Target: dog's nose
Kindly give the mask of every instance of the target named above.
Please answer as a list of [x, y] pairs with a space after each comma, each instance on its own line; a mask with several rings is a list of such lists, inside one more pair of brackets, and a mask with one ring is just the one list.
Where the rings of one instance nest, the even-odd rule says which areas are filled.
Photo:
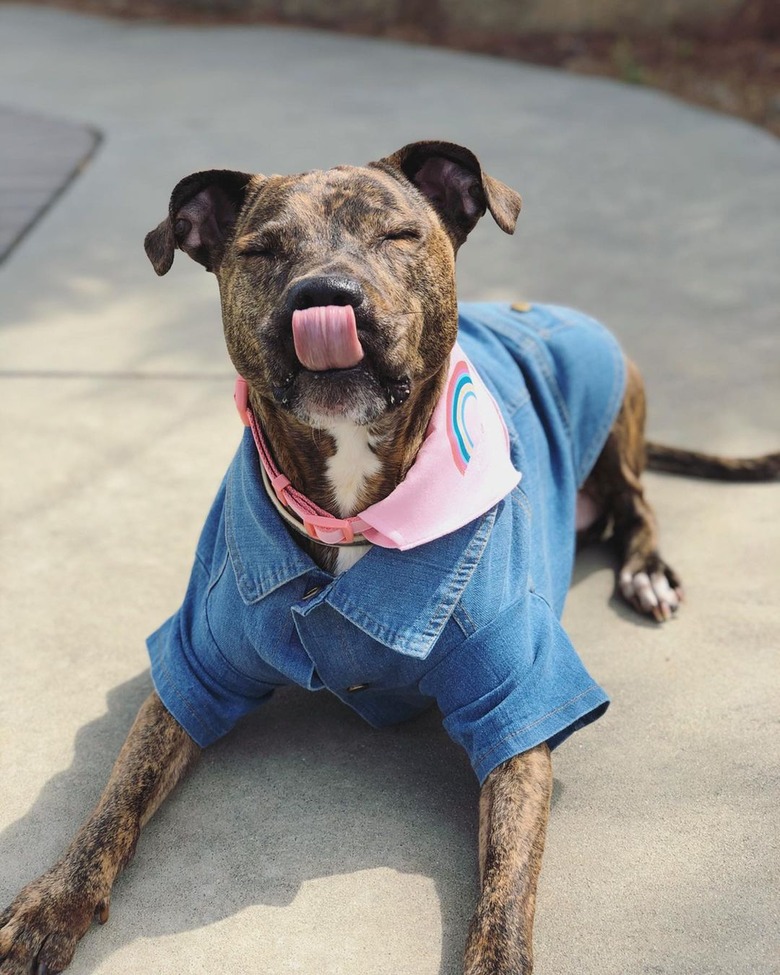
[[364, 301], [364, 293], [360, 283], [348, 277], [339, 275], [328, 275], [326, 276], [311, 276], [300, 280], [293, 284], [288, 293], [288, 304], [290, 312], [309, 308], [327, 306], [358, 306]]

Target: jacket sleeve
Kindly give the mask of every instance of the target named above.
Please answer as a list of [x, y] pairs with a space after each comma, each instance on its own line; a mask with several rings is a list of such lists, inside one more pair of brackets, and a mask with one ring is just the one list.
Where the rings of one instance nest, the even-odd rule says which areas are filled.
[[571, 734], [603, 714], [609, 703], [607, 695], [589, 675], [550, 606], [535, 593], [529, 592], [446, 655], [423, 679], [420, 685], [422, 692], [435, 698], [444, 717], [444, 726], [451, 737], [466, 749], [480, 784], [500, 763], [544, 741], [555, 747]]
[[[224, 535], [224, 484], [204, 525], [183, 603], [177, 612], [147, 639], [153, 681], [157, 692], [166, 708], [199, 746], [206, 747], [227, 733], [239, 719], [259, 707], [280, 683], [270, 674], [253, 674], [240, 670], [223, 652], [213, 635], [209, 615], [209, 600], [219, 603], [210, 607], [233, 625], [224, 628], [232, 632], [232, 640], [240, 643], [243, 639], [242, 620], [237, 608], [245, 609], [236, 589], [235, 579], [229, 562]], [[224, 580], [219, 597], [214, 591], [217, 580]]]

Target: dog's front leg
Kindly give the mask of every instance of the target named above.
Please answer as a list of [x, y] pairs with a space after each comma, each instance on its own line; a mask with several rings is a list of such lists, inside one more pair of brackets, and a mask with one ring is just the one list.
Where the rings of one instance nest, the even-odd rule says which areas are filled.
[[552, 771], [549, 748], [542, 744], [503, 763], [490, 774], [484, 783], [480, 797], [480, 859], [481, 895], [470, 927], [465, 954], [464, 975], [530, 975], [533, 968], [532, 934], [537, 882], [543, 852], [552, 788]]
[[94, 915], [103, 923], [108, 917], [111, 888], [119, 873], [131, 860], [141, 830], [201, 750], [166, 710], [155, 692], [145, 700], [117, 759], [106, 788], [98, 804], [60, 860], [45, 874], [25, 887], [0, 918], [0, 972], [4, 975], [47, 975], [61, 971], [71, 962], [77, 943], [89, 927]]

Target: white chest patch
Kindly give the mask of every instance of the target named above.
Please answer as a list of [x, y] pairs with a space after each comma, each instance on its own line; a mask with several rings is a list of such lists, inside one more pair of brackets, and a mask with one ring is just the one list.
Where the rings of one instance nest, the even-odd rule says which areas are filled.
[[367, 430], [348, 421], [329, 425], [327, 431], [336, 441], [336, 451], [327, 463], [326, 473], [332, 489], [335, 513], [342, 517], [354, 514], [356, 505], [367, 480], [379, 472], [381, 464], [369, 445], [369, 436]]
[[[336, 450], [327, 462], [326, 473], [332, 490], [334, 514], [345, 517], [356, 513], [356, 505], [367, 480], [379, 472], [381, 464], [371, 448], [367, 430], [348, 421], [328, 424], [327, 431], [335, 440]], [[336, 573], [345, 571], [357, 562], [370, 548], [369, 544], [360, 547], [352, 546], [338, 549]]]
[[341, 574], [351, 567], [370, 550], [371, 545], [367, 542], [366, 545], [342, 547], [338, 549], [336, 564], [334, 570], [335, 574]]

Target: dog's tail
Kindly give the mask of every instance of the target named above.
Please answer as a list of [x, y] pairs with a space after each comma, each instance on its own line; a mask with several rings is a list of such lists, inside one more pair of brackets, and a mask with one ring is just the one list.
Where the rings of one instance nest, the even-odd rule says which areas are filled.
[[646, 446], [648, 467], [652, 470], [693, 477], [740, 482], [752, 482], [773, 481], [780, 478], [780, 451], [752, 458], [728, 458], [675, 448], [647, 441]]

